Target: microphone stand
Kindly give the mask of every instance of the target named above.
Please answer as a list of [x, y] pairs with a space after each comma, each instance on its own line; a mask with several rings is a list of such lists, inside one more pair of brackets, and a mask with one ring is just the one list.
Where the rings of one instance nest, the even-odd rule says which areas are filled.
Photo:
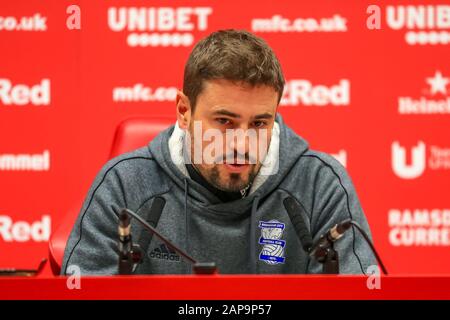
[[[194, 274], [215, 274], [218, 272], [216, 264], [213, 262], [199, 262], [190, 256], [181, 249], [176, 246], [170, 241], [162, 235], [142, 218], [131, 210], [127, 209], [122, 209], [119, 216], [119, 219], [130, 219], [131, 216], [141, 223], [145, 228], [164, 242], [167, 246], [175, 251], [192, 264], [193, 264], [193, 268]], [[142, 251], [138, 245], [132, 245], [131, 238], [131, 234], [128, 242], [119, 241], [119, 274], [131, 274], [135, 265], [142, 262]]]
[[339, 260], [338, 253], [334, 248], [334, 241], [330, 237], [329, 233], [323, 234], [315, 244], [313, 244], [310, 232], [304, 220], [299, 212], [305, 211], [293, 197], [287, 197], [283, 202], [299, 239], [302, 244], [303, 250], [311, 257], [315, 258], [318, 262], [323, 264], [323, 274], [339, 274]]
[[330, 233], [331, 230], [324, 235], [322, 235], [315, 246], [313, 246], [314, 249], [310, 252], [310, 256], [314, 257], [318, 262], [323, 264], [323, 274], [339, 274], [339, 259], [338, 252], [334, 248], [334, 242], [344, 235], [345, 231], [353, 225], [362, 235], [364, 239], [369, 246], [376, 259], [380, 266], [384, 274], [389, 274], [381, 259], [378, 253], [373, 244], [366, 233], [360, 225], [356, 221], [349, 219], [347, 219], [342, 222], [334, 227], [333, 229], [339, 226], [343, 229], [337, 234], [341, 234], [337, 238], [333, 238]]
[[[328, 237], [328, 233], [319, 239], [319, 244], [315, 251], [311, 254], [317, 261], [323, 265], [322, 270], [323, 274], [339, 274], [339, 256], [337, 252], [334, 247], [334, 241], [331, 241]], [[323, 238], [326, 238], [326, 241], [323, 241]]]
[[[119, 262], [118, 267], [120, 275], [132, 274], [133, 271], [136, 265], [142, 262], [142, 251], [139, 245], [132, 243], [132, 238], [131, 234], [122, 234], [120, 227], [119, 229], [119, 243], [118, 247], [119, 255]], [[128, 221], [128, 228], [130, 228], [130, 217], [121, 213], [119, 217], [120, 221]]]

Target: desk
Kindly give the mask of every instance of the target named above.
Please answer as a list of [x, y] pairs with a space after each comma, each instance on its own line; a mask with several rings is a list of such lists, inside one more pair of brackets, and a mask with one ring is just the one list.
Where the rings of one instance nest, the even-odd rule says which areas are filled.
[[29, 278], [5, 277], [0, 279], [0, 299], [132, 299], [211, 300], [260, 300], [339, 299], [346, 300], [363, 299], [450, 299], [450, 276], [380, 276], [381, 288], [369, 290], [367, 286], [368, 277], [363, 276], [283, 275], [149, 275], [147, 276], [124, 276], [82, 277], [80, 281], [81, 289], [68, 289], [67, 283], [68, 277], [47, 277]]

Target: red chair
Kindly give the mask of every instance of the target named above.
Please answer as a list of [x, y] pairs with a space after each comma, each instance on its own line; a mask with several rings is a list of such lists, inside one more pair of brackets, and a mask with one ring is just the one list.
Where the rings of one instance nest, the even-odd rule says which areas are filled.
[[[136, 149], [146, 145], [162, 131], [175, 123], [175, 120], [171, 118], [134, 118], [123, 121], [116, 130], [112, 145], [111, 151], [109, 157], [111, 159], [119, 155]], [[69, 235], [81, 209], [83, 200], [81, 200], [68, 211], [61, 224], [53, 232], [49, 241], [49, 258], [52, 271], [54, 275], [59, 275], [61, 268], [64, 252]]]

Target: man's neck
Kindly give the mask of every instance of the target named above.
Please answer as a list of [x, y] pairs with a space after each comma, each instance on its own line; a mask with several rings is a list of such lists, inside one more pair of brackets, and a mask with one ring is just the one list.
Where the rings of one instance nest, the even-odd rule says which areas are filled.
[[185, 165], [191, 179], [203, 186], [218, 197], [222, 202], [227, 202], [237, 200], [243, 198], [247, 195], [250, 188], [250, 185], [243, 189], [239, 191], [233, 192], [229, 192], [221, 190], [217, 188], [207, 181], [194, 165], [186, 163]]

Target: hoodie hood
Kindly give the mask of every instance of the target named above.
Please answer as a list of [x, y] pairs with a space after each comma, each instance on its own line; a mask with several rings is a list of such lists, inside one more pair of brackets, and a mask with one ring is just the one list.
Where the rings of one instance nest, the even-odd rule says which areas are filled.
[[[290, 128], [286, 126], [280, 114], [277, 113], [275, 120], [279, 127], [278, 162], [278, 169], [255, 190], [250, 192], [247, 197], [233, 201], [222, 203], [216, 196], [203, 186], [188, 177], [187, 172], [175, 164], [172, 159], [169, 144], [169, 140], [172, 134], [175, 129], [175, 125], [165, 130], [152, 141], [149, 145], [149, 150], [161, 168], [174, 182], [179, 187], [189, 196], [190, 200], [197, 202], [197, 205], [208, 211], [230, 215], [230, 211], [234, 214], [242, 214], [250, 209], [257, 198], [262, 199], [277, 187], [283, 180], [297, 161], [300, 156], [308, 150], [309, 146], [307, 142], [296, 134]], [[261, 179], [261, 169], [254, 181]], [[272, 139], [269, 148], [273, 148], [274, 139]]]

